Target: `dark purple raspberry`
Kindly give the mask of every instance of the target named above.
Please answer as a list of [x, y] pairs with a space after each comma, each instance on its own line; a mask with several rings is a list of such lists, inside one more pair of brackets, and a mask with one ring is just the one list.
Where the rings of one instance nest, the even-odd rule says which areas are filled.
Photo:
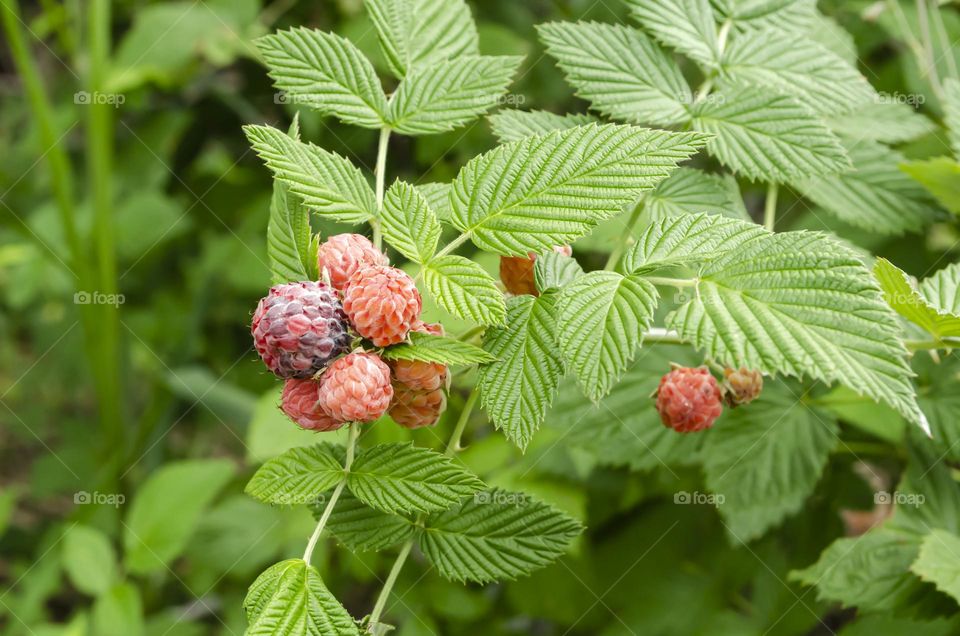
[[271, 288], [268, 295], [260, 301], [253, 317], [251, 330], [256, 348], [267, 367], [279, 377], [303, 379], [311, 377], [326, 366], [332, 359], [348, 350], [351, 341], [345, 314], [334, 290], [322, 282], [307, 281], [277, 285]]

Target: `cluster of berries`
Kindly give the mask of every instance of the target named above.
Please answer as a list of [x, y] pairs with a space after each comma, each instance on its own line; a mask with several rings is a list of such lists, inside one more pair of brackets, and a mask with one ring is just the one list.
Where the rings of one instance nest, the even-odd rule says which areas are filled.
[[758, 397], [763, 388], [763, 378], [759, 372], [742, 368], [738, 370], [724, 369], [725, 379], [721, 385], [705, 366], [693, 368], [676, 366], [662, 378], [655, 394], [656, 406], [664, 425], [680, 433], [696, 432], [710, 428], [722, 413], [724, 403], [731, 408], [749, 403]]
[[253, 317], [251, 329], [257, 351], [268, 368], [285, 381], [280, 408], [302, 428], [320, 431], [334, 430], [352, 422], [373, 422], [388, 412], [397, 423], [409, 428], [434, 425], [445, 408], [449, 374], [445, 365], [415, 361], [384, 362], [378, 354], [353, 347], [358, 336], [379, 349], [405, 341], [411, 330], [442, 335], [442, 327], [420, 321], [422, 302], [413, 280], [404, 272], [388, 265], [387, 257], [362, 235], [344, 234], [331, 237], [318, 248], [318, 265], [324, 282], [313, 281], [293, 282], [274, 286], [259, 303]]

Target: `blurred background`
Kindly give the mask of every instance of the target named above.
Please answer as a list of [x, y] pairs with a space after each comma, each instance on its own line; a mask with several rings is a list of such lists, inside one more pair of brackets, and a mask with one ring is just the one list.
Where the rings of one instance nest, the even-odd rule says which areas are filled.
[[[301, 24], [344, 34], [385, 69], [361, 0], [0, 1], [0, 397], [0, 634], [69, 636], [243, 634], [242, 604], [247, 585], [270, 563], [300, 554], [314, 524], [307, 510], [267, 507], [243, 495], [245, 481], [265, 458], [316, 439], [285, 420], [277, 409], [279, 383], [258, 362], [248, 331], [251, 312], [270, 284], [265, 243], [271, 178], [245, 141], [240, 125], [265, 122], [286, 129], [295, 111], [273, 89], [250, 41], [277, 28]], [[486, 588], [446, 584], [420, 560], [404, 569], [388, 614], [403, 634], [675, 634], [828, 633], [845, 625], [843, 634], [958, 633], [955, 622], [912, 623], [907, 619], [857, 620], [784, 583], [787, 569], [809, 564], [841, 528], [837, 497], [814, 496], [807, 513], [750, 547], [731, 545], [710, 506], [666, 506], [665, 479], [698, 485], [696, 469], [655, 467], [634, 456], [602, 466], [588, 452], [555, 443], [564, 426], [544, 430], [522, 456], [480, 419], [474, 423], [464, 461], [490, 483], [522, 487], [588, 521], [591, 530], [567, 559], [527, 579]], [[613, 0], [475, 0], [482, 53], [525, 55], [527, 60], [504, 105], [563, 113], [585, 110], [535, 38], [534, 25], [551, 20], [627, 21], [625, 8]], [[888, 2], [820, 2], [820, 9], [853, 36], [833, 35], [859, 57], [861, 70], [881, 92], [915, 96], [914, 109], [939, 119], [939, 107], [904, 40], [903, 24], [917, 23], [913, 2], [894, 17]], [[483, 120], [451, 134], [391, 140], [388, 182], [398, 175], [414, 183], [450, 180], [465, 161], [495, 144]], [[937, 224], [924, 236], [889, 239], [850, 228], [788, 199], [780, 226], [827, 228], [918, 273], [954, 261], [955, 230]], [[369, 610], [392, 555], [354, 555], [329, 543], [317, 563], [330, 588], [359, 617]], [[372, 168], [377, 133], [341, 125], [302, 110], [302, 137]], [[849, 458], [839, 457], [817, 490], [843, 494], [844, 505], [865, 501], [870, 492], [847, 481]], [[908, 157], [946, 154], [938, 135], [927, 134], [899, 149]], [[606, 235], [603, 231], [576, 250], [585, 265], [603, 265]], [[945, 38], [960, 39], [960, 12], [944, 3]], [[748, 212], [758, 215], [764, 194], [742, 183]], [[443, 430], [417, 433], [419, 444], [437, 445]], [[410, 434], [391, 426], [371, 434], [392, 440]], [[457, 415], [462, 394], [455, 390], [443, 428]], [[683, 361], [685, 351], [664, 350], [662, 358]], [[496, 259], [478, 254], [478, 260], [494, 273]], [[318, 223], [323, 235], [343, 229]], [[691, 518], [676, 530], [678, 515]]]

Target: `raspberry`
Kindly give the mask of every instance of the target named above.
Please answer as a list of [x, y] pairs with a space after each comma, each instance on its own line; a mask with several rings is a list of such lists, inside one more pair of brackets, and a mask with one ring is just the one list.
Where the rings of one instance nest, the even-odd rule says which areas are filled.
[[320, 379], [319, 401], [325, 412], [338, 422], [371, 422], [380, 418], [387, 410], [393, 397], [389, 367], [377, 356], [370, 353], [357, 352], [348, 354], [332, 363]]
[[343, 291], [343, 309], [358, 333], [363, 337], [372, 341], [375, 346], [382, 347], [402, 342], [419, 317], [422, 302], [413, 280], [403, 271], [387, 266], [370, 266], [357, 271], [349, 280]]
[[[536, 258], [536, 253], [530, 252], [527, 257], [500, 257], [500, 277], [507, 291], [515, 295], [529, 295], [538, 296], [539, 294], [535, 284], [534, 265]], [[552, 249], [557, 253], [566, 256], [572, 256], [572, 250], [571, 246], [557, 246]]]
[[446, 397], [444, 389], [437, 389], [430, 391], [418, 391], [407, 388], [397, 387], [389, 413], [391, 418], [400, 425], [409, 429], [435, 425], [446, 407]]
[[302, 428], [319, 431], [331, 431], [342, 427], [345, 423], [336, 421], [325, 412], [319, 403], [319, 383], [312, 380], [289, 379], [285, 382], [282, 394], [281, 405], [282, 411]]
[[716, 380], [706, 367], [691, 368], [677, 367], [662, 377], [656, 395], [656, 406], [664, 425], [680, 433], [694, 432], [710, 428], [722, 412], [722, 398], [720, 389]]
[[[390, 363], [395, 383], [402, 384], [406, 388], [416, 391], [431, 391], [445, 386], [448, 379], [448, 368], [445, 364], [408, 360], [397, 360]], [[419, 321], [414, 326], [412, 331], [437, 335], [443, 335], [442, 325], [437, 324], [429, 324]]]
[[318, 247], [318, 267], [321, 274], [326, 267], [331, 284], [335, 289], [342, 290], [352, 275], [358, 270], [367, 265], [386, 265], [388, 261], [386, 255], [376, 249], [372, 243], [365, 237], [361, 235], [348, 233], [331, 236]]
[[254, 314], [251, 326], [255, 347], [268, 368], [280, 378], [308, 378], [323, 368], [335, 357], [348, 349], [351, 339], [347, 331], [346, 315], [334, 291], [324, 283], [308, 281], [277, 285], [271, 288], [267, 296], [261, 299]]
[[732, 408], [750, 403], [760, 395], [763, 387], [763, 375], [757, 371], [741, 368], [737, 370], [727, 368], [723, 371], [725, 379], [723, 384], [724, 392], [724, 401]]

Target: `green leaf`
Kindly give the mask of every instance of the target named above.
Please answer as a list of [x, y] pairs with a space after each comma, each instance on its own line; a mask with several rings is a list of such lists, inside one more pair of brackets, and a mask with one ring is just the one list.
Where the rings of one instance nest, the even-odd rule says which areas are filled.
[[[270, 260], [273, 284], [278, 284], [292, 281], [317, 280], [316, 242], [312, 239], [309, 212], [298, 197], [291, 195], [282, 181], [274, 181], [267, 232], [267, 251]], [[299, 119], [296, 115], [288, 134], [294, 139], [299, 139]]]
[[345, 477], [343, 465], [343, 448], [329, 443], [321, 443], [313, 446], [294, 448], [264, 463], [253, 476], [246, 486], [245, 492], [255, 498], [268, 503], [292, 505], [312, 503], [327, 490], [333, 487]]
[[648, 32], [665, 45], [671, 47], [708, 66], [716, 66], [720, 57], [717, 30], [709, 0], [625, 0], [632, 14]]
[[426, 198], [418, 189], [398, 179], [387, 191], [385, 195], [381, 219], [383, 238], [403, 255], [417, 263], [426, 263], [434, 255], [441, 232], [440, 223], [432, 211]]
[[426, 183], [415, 186], [418, 191], [424, 196], [430, 208], [440, 220], [447, 220], [452, 214], [450, 198], [451, 184], [445, 183], [434, 182], [432, 183]]
[[596, 271], [583, 275], [562, 291], [557, 322], [557, 338], [564, 358], [575, 373], [586, 395], [595, 401], [607, 394], [634, 358], [642, 337], [652, 321], [658, 298], [657, 288], [638, 275], [625, 276], [611, 271]]
[[454, 315], [481, 324], [501, 324], [505, 314], [504, 298], [492, 277], [479, 265], [463, 257], [455, 255], [447, 255], [435, 258], [423, 266], [423, 277], [427, 287], [431, 294], [442, 308]]
[[903, 156], [898, 152], [874, 142], [844, 139], [843, 144], [852, 162], [854, 170], [835, 175], [815, 177], [795, 181], [792, 185], [802, 194], [847, 223], [880, 234], [900, 235], [907, 231], [916, 232], [932, 222], [939, 213], [930, 196], [898, 168]]
[[900, 169], [924, 187], [929, 193], [933, 195], [942, 206], [954, 214], [960, 215], [960, 163], [945, 157], [941, 157], [922, 161], [913, 161], [900, 164]]
[[131, 573], [142, 574], [163, 571], [171, 560], [180, 554], [194, 530], [202, 514], [216, 495], [234, 475], [234, 464], [227, 460], [209, 459], [205, 460], [187, 460], [169, 463], [152, 473], [140, 487], [129, 510], [124, 526], [125, 566]]
[[383, 350], [382, 357], [388, 360], [414, 360], [452, 365], [467, 365], [494, 361], [494, 357], [479, 347], [452, 338], [416, 332], [410, 332], [409, 337], [410, 342], [392, 346]]
[[690, 121], [687, 109], [693, 98], [688, 85], [675, 61], [643, 33], [629, 27], [590, 22], [538, 24], [537, 31], [549, 54], [556, 58], [569, 83], [577, 89], [577, 96], [589, 101], [595, 110], [610, 118], [638, 124], [649, 123], [665, 126], [677, 125]]
[[444, 132], [463, 126], [495, 106], [509, 85], [523, 58], [515, 56], [466, 56], [439, 63], [413, 69], [399, 85], [390, 102], [390, 126], [399, 133], [410, 135], [420, 135]]
[[778, 31], [750, 31], [731, 40], [723, 55], [721, 74], [724, 79], [742, 85], [757, 85], [791, 95], [814, 112], [825, 115], [836, 115], [850, 112], [877, 99], [876, 92], [856, 68], [812, 40], [805, 34], [788, 35]]
[[76, 589], [91, 596], [105, 594], [117, 580], [117, 570], [116, 557], [109, 538], [97, 529], [82, 525], [74, 525], [66, 533], [63, 539], [62, 565], [69, 579]]
[[338, 35], [300, 27], [261, 37], [256, 42], [277, 88], [285, 92], [293, 102], [310, 106], [325, 115], [333, 115], [345, 123], [376, 129], [383, 127], [388, 107], [384, 92], [372, 64], [352, 42]]
[[490, 123], [494, 134], [502, 144], [517, 141], [527, 137], [541, 135], [557, 130], [562, 130], [592, 123], [596, 123], [597, 119], [590, 115], [584, 114], [571, 114], [559, 115], [545, 111], [523, 111], [515, 109], [505, 109], [486, 117]]
[[924, 280], [920, 284], [920, 290], [926, 300], [939, 312], [960, 315], [960, 264], [954, 264], [938, 271]]
[[918, 558], [911, 566], [911, 571], [923, 580], [934, 584], [939, 590], [950, 595], [956, 600], [960, 600], [960, 537], [948, 531], [937, 529], [925, 537], [921, 545]]
[[708, 212], [742, 220], [750, 220], [745, 210], [735, 179], [722, 177], [691, 168], [681, 167], [662, 182], [655, 189], [644, 196], [643, 205], [652, 218], [681, 214]]
[[[919, 326], [935, 337], [960, 337], [960, 315], [945, 311], [934, 305], [923, 296], [904, 272], [884, 258], [878, 258], [874, 266], [874, 273], [878, 280], [887, 302], [895, 311], [908, 320]], [[956, 287], [954, 283], [950, 296], [956, 298]], [[938, 299], [938, 293], [932, 297]]]
[[138, 589], [132, 583], [122, 582], [115, 585], [97, 597], [92, 609], [91, 624], [91, 633], [100, 636], [144, 636], [145, 631], [143, 603]]
[[[353, 552], [379, 551], [395, 546], [414, 536], [415, 526], [411, 520], [403, 516], [385, 513], [368, 506], [347, 491], [341, 497], [328, 521], [327, 530], [341, 543]], [[315, 507], [315, 516], [319, 517], [321, 511]]]
[[243, 128], [252, 146], [278, 180], [284, 182], [289, 190], [301, 198], [307, 206], [322, 215], [350, 223], [361, 223], [376, 215], [377, 206], [373, 191], [360, 170], [346, 158], [313, 145], [295, 140], [281, 131], [267, 126], [248, 125]]
[[543, 253], [558, 245], [565, 245], [588, 233], [601, 221], [621, 213], [624, 205], [635, 202], [642, 192], [650, 189], [670, 174], [679, 162], [694, 154], [705, 138], [694, 133], [674, 133], [621, 125], [608, 124], [576, 127], [503, 145], [470, 161], [460, 172], [454, 183], [451, 198], [453, 209], [452, 224], [470, 237], [479, 248], [505, 255], [526, 255], [530, 252]]
[[290, 559], [273, 565], [261, 574], [250, 587], [243, 604], [249, 626], [245, 636], [306, 636], [310, 635], [349, 636], [359, 636], [359, 631], [353, 619], [325, 586], [317, 570], [300, 559]]
[[571, 542], [582, 530], [581, 525], [571, 517], [531, 498], [527, 494], [493, 490], [477, 494], [456, 508], [431, 515], [426, 519], [419, 543], [424, 554], [445, 578], [462, 582], [471, 581], [480, 583], [516, 579], [550, 563], [563, 554]]
[[774, 30], [782, 32], [807, 31], [813, 27], [817, 12], [815, 0], [711, 0], [717, 11], [717, 21], [731, 20], [735, 28], [747, 32], [758, 30]]
[[795, 232], [772, 234], [749, 224], [713, 216], [700, 215], [654, 224], [638, 241], [637, 255], [628, 259], [627, 266], [648, 268], [701, 261], [693, 294], [666, 318], [667, 325], [718, 362], [732, 368], [746, 367], [768, 373], [780, 373], [796, 377], [810, 376], [828, 383], [839, 382], [870, 398], [888, 404], [926, 431], [927, 422], [917, 405], [898, 324], [870, 274], [854, 253], [821, 233]]
[[716, 135], [707, 145], [708, 151], [732, 170], [755, 181], [782, 182], [805, 177], [837, 173], [849, 169], [850, 163], [838, 138], [826, 128], [822, 121], [792, 97], [768, 89], [752, 87], [732, 87], [715, 93], [692, 108], [694, 129]]
[[563, 376], [563, 365], [554, 340], [556, 329], [556, 295], [546, 294], [536, 298], [524, 295], [508, 299], [505, 326], [488, 329], [484, 337], [483, 347], [497, 360], [480, 367], [479, 387], [481, 392], [481, 404], [497, 427], [521, 449], [525, 448], [541, 424]]
[[534, 266], [534, 276], [536, 288], [542, 293], [555, 289], [561, 289], [583, 275], [583, 270], [577, 261], [573, 258], [553, 251], [537, 256]]
[[943, 86], [945, 95], [943, 102], [945, 123], [948, 129], [948, 137], [956, 159], [960, 161], [960, 80], [950, 77], [944, 80]]
[[366, 0], [365, 5], [379, 36], [382, 51], [393, 73], [400, 79], [414, 66], [422, 67], [467, 55], [479, 54], [478, 34], [469, 9], [463, 0]]
[[717, 508], [730, 534], [739, 542], [751, 541], [782, 522], [787, 516], [797, 513], [812, 493], [838, 440], [839, 429], [835, 421], [828, 415], [810, 408], [784, 383], [766, 381], [761, 397], [750, 404], [729, 412], [705, 441], [703, 463], [707, 489], [723, 497]]
[[936, 126], [930, 119], [919, 113], [909, 105], [896, 102], [877, 101], [859, 106], [855, 111], [848, 114], [829, 118], [826, 123], [835, 132], [857, 140], [875, 141], [890, 144], [896, 144], [913, 140], [936, 130]]
[[457, 503], [463, 498], [483, 488], [483, 482], [454, 462], [451, 458], [425, 448], [416, 447], [409, 444], [382, 444], [365, 450], [360, 453], [351, 468], [348, 480], [348, 486], [355, 496], [369, 506], [390, 514], [444, 510]]

